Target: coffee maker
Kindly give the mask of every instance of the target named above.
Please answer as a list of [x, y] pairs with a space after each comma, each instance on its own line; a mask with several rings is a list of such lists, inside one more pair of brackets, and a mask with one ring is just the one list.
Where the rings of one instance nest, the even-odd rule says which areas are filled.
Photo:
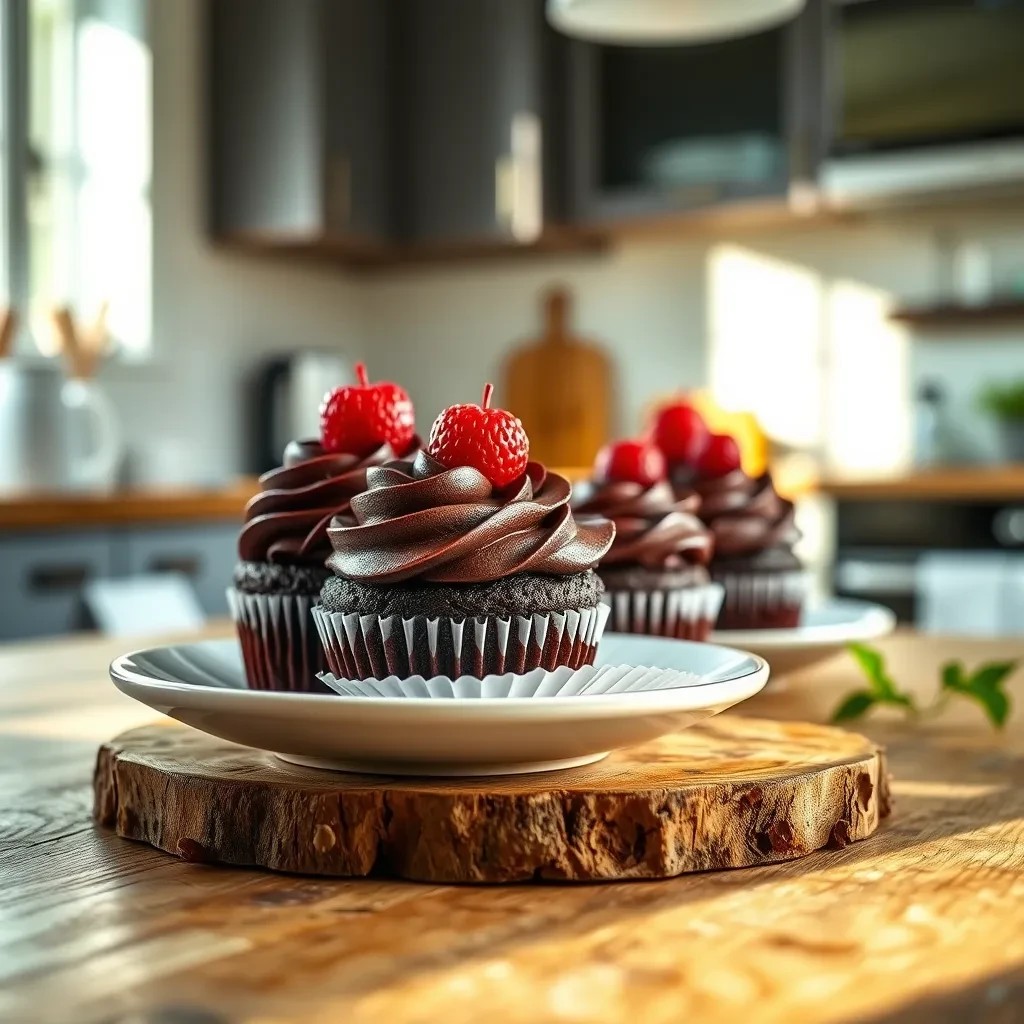
[[270, 359], [259, 367], [253, 385], [250, 418], [252, 429], [250, 435], [254, 440], [251, 456], [251, 471], [260, 473], [280, 465], [284, 448], [290, 440], [317, 437], [319, 432], [319, 409], [325, 394], [339, 385], [354, 382], [351, 363], [341, 354], [323, 351], [304, 351]]

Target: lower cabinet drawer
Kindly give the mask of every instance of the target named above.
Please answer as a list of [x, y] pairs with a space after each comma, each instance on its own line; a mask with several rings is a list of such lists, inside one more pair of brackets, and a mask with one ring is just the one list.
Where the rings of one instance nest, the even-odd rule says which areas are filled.
[[117, 542], [125, 554], [117, 559], [119, 574], [135, 575], [158, 573], [179, 573], [189, 580], [205, 613], [210, 616], [227, 615], [226, 591], [230, 584], [237, 556], [238, 525], [213, 523], [176, 527], [130, 530], [120, 536]]
[[66, 534], [57, 533], [12, 533], [0, 539], [0, 641], [57, 635], [89, 627], [82, 599], [83, 587], [91, 580], [111, 577], [113, 569], [113, 548], [111, 539], [105, 532]]

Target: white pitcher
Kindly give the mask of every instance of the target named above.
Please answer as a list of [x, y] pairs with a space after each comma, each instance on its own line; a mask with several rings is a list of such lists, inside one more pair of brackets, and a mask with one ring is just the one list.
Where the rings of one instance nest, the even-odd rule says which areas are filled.
[[101, 490], [111, 488], [115, 483], [123, 452], [122, 440], [113, 405], [92, 380], [67, 380], [57, 365], [44, 363], [19, 363], [9, 359], [0, 361], [0, 490]]

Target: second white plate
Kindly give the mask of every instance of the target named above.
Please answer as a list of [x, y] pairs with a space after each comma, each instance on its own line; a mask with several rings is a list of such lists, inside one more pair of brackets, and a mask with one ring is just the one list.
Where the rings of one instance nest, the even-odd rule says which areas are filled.
[[806, 611], [801, 626], [790, 629], [753, 630], [725, 630], [712, 633], [712, 642], [734, 645], [750, 651], [770, 660], [773, 675], [777, 677], [811, 666], [839, 652], [846, 644], [856, 641], [869, 641], [889, 634], [895, 628], [896, 618], [891, 610], [875, 603], [844, 599], [832, 599]]

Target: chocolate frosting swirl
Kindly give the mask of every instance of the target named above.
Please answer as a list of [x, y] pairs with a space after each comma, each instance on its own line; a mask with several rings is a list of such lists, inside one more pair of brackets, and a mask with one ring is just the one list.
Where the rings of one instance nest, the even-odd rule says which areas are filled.
[[602, 560], [603, 565], [639, 565], [652, 570], [670, 570], [692, 565], [706, 565], [710, 560], [713, 548], [712, 534], [695, 515], [701, 499], [693, 492], [676, 498], [668, 482], [660, 482], [648, 487], [632, 482], [592, 482], [579, 486], [574, 493], [573, 507], [576, 512], [605, 516], [616, 524], [616, 536], [611, 548]]
[[470, 467], [447, 469], [422, 450], [414, 459], [367, 469], [367, 490], [351, 500], [355, 525], [338, 518], [327, 529], [334, 552], [327, 564], [339, 577], [382, 584], [410, 580], [444, 583], [486, 582], [522, 573], [564, 576], [591, 570], [610, 548], [616, 527], [604, 520], [576, 521], [569, 506], [571, 487], [567, 480], [532, 461], [519, 479], [504, 489], [495, 489], [479, 471]]
[[328, 524], [336, 516], [351, 521], [350, 499], [366, 488], [367, 468], [394, 459], [393, 450], [386, 443], [366, 457], [343, 453], [326, 453], [318, 440], [292, 441], [286, 448], [282, 467], [261, 475], [259, 481], [262, 489], [245, 507], [245, 523], [239, 538], [239, 555], [242, 560], [322, 567], [331, 551], [327, 535]]
[[716, 557], [726, 558], [754, 554], [773, 548], [790, 549], [801, 535], [794, 522], [794, 505], [777, 494], [769, 473], [754, 478], [738, 469], [721, 477], [696, 480], [693, 485], [702, 500], [701, 517], [714, 533]]

